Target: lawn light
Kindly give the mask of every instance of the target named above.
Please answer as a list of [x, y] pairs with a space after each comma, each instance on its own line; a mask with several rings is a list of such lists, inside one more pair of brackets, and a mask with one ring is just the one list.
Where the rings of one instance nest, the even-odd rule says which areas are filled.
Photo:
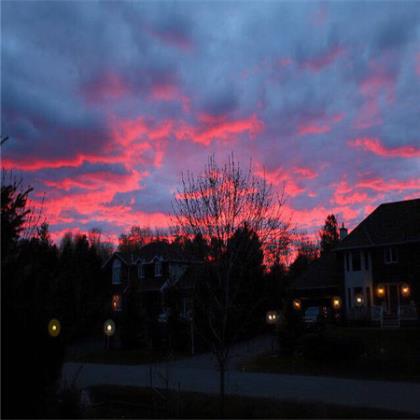
[[111, 337], [115, 332], [115, 324], [113, 320], [106, 320], [104, 324], [104, 332], [107, 337]]
[[338, 310], [341, 308], [341, 303], [342, 305], [341, 298], [336, 296], [337, 297], [333, 297], [332, 301], [332, 305], [333, 309]]
[[268, 324], [272, 325], [277, 323], [279, 319], [279, 315], [278, 315], [277, 311], [268, 311], [266, 315], [266, 320], [267, 324]]
[[58, 319], [51, 319], [48, 325], [48, 331], [51, 337], [56, 337], [60, 334], [61, 330], [61, 325]]
[[302, 306], [301, 301], [300, 299], [294, 299], [293, 302], [293, 308], [296, 310], [300, 310]]
[[385, 287], [383, 285], [379, 285], [376, 290], [376, 293], [379, 298], [383, 298], [385, 295]]
[[401, 287], [401, 293], [403, 297], [409, 297], [410, 293], [410, 288], [408, 284], [404, 283]]
[[358, 306], [362, 306], [363, 302], [363, 296], [361, 294], [357, 294], [359, 295], [356, 295], [355, 300], [356, 305]]

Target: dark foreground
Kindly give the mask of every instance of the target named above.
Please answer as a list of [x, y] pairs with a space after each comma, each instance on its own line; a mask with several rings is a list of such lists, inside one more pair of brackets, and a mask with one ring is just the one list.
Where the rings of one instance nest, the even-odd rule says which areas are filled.
[[[95, 386], [90, 388], [92, 405], [81, 416], [89, 418], [217, 418], [219, 414], [219, 401], [217, 396], [212, 396], [200, 393], [170, 391], [145, 388], [118, 386]], [[226, 396], [225, 411], [225, 417], [230, 418], [413, 418], [410, 414], [394, 411], [334, 405], [319, 403], [303, 403], [296, 401], [278, 401], [270, 399], [231, 396]]]

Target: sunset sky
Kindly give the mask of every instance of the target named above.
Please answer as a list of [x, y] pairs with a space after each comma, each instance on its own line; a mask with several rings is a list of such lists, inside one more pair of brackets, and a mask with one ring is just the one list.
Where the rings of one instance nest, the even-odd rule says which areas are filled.
[[15, 169], [35, 190], [33, 197], [38, 202], [45, 192], [45, 212], [56, 240], [68, 229], [85, 231], [98, 226], [111, 241], [131, 226], [167, 227], [171, 203], [182, 170], [200, 171], [211, 152], [221, 161], [231, 152], [246, 166], [251, 158], [256, 174], [265, 174], [276, 190], [286, 184], [287, 208], [297, 226], [310, 232], [318, 229], [331, 211], [352, 228], [380, 203], [420, 197], [420, 2], [363, 2], [183, 1], [176, 2], [2, 1], [1, 135], [10, 137], [2, 151], [2, 167]]

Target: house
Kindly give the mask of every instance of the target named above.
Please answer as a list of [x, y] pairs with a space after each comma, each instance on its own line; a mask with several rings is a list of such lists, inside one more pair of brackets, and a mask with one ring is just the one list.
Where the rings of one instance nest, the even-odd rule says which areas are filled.
[[194, 284], [191, 269], [195, 263], [177, 246], [164, 241], [156, 241], [143, 246], [137, 255], [129, 255], [117, 252], [110, 257], [103, 267], [109, 287], [108, 303], [111, 316], [116, 319], [127, 309], [129, 296], [135, 299], [139, 307], [149, 321], [149, 329], [157, 329], [159, 325], [167, 323], [170, 315], [175, 315], [177, 319], [187, 322], [191, 322], [192, 299]]
[[389, 326], [395, 326], [419, 322], [420, 298], [420, 199], [403, 201], [382, 204], [367, 217], [348, 235], [344, 225], [340, 230], [340, 242], [334, 250], [311, 264], [306, 272], [297, 279], [293, 286], [293, 296], [302, 306], [317, 305], [326, 305], [329, 301], [331, 306], [339, 306], [348, 322], [361, 321], [366, 323]]
[[335, 252], [342, 257], [343, 286], [346, 318], [350, 320], [364, 319], [369, 321], [397, 325], [414, 322], [419, 319], [420, 297], [420, 199], [402, 201], [383, 204], [377, 208], [365, 219], [346, 237], [340, 243]]
[[334, 302], [341, 298], [343, 289], [342, 284], [341, 264], [337, 254], [330, 252], [311, 263], [306, 271], [294, 280], [291, 289], [295, 303], [300, 309], [304, 310], [310, 306], [316, 306], [329, 307], [334, 306]]

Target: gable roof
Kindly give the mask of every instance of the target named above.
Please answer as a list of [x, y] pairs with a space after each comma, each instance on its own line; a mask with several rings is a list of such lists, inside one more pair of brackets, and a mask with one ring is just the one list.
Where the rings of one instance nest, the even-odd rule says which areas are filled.
[[408, 200], [382, 204], [378, 207], [366, 218], [345, 238], [341, 242], [335, 250], [380, 246], [412, 242], [420, 242], [420, 198], [418, 199]]
[[295, 290], [308, 289], [315, 289], [337, 287], [340, 285], [341, 276], [340, 263], [338, 257], [333, 251], [312, 262], [304, 273], [297, 277], [292, 283], [291, 288]]
[[125, 266], [132, 265], [134, 262], [134, 258], [132, 254], [124, 254], [120, 252], [114, 252], [105, 262], [102, 266], [102, 269], [106, 268], [115, 258], [118, 258]]
[[157, 242], [152, 242], [142, 247], [137, 257], [137, 262], [142, 260], [145, 262], [150, 262], [156, 257], [161, 257], [167, 261], [186, 261], [185, 255], [179, 247], [174, 244], [171, 244], [165, 241], [159, 241]]

